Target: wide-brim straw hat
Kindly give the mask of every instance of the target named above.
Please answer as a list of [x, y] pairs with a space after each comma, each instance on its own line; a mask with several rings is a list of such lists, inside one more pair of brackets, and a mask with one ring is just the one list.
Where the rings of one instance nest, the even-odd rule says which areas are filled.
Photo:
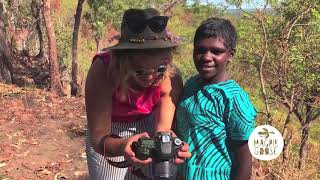
[[110, 50], [133, 49], [152, 49], [165, 48], [176, 47], [178, 44], [171, 35], [168, 34], [166, 28], [168, 17], [164, 16], [160, 16], [160, 12], [152, 8], [146, 9], [129, 9], [124, 12], [121, 27], [121, 33], [119, 41], [116, 45], [102, 49], [105, 50]]

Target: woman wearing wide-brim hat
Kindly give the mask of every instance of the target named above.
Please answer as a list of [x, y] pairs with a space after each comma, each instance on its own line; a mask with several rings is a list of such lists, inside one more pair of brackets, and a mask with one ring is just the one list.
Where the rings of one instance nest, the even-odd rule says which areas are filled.
[[[88, 130], [86, 142], [86, 149], [88, 166], [90, 177], [92, 180], [99, 179], [117, 180], [126, 179], [141, 179], [137, 176], [132, 174], [128, 168], [118, 168], [111, 165], [112, 163], [127, 160], [131, 165], [136, 166], [146, 165], [152, 162], [150, 158], [144, 161], [137, 158], [131, 148], [132, 142], [136, 141], [141, 137], [150, 137], [154, 132], [163, 131], [170, 131], [176, 105], [183, 85], [181, 77], [172, 62], [173, 51], [177, 44], [172, 37], [167, 34], [166, 28], [168, 17], [160, 15], [157, 10], [150, 8], [148, 9], [130, 9], [124, 12], [121, 28], [121, 37], [117, 45], [104, 49], [103, 53], [96, 55], [89, 70], [86, 83], [86, 94], [85, 99], [88, 124]], [[182, 164], [184, 158], [191, 157], [186, 144], [179, 153], [180, 158], [175, 161]], [[143, 175], [148, 176], [148, 173], [144, 170]]]

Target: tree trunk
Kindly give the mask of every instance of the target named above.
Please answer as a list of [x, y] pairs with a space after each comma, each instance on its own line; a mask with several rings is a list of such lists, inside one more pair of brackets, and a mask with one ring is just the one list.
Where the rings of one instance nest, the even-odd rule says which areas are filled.
[[9, 46], [11, 50], [11, 52], [14, 52], [16, 49], [17, 43], [17, 39], [19, 39], [17, 33], [14, 32], [16, 32], [16, 28], [15, 25], [16, 19], [14, 15], [14, 11], [16, 7], [16, 2], [13, 0], [8, 0], [8, 10], [7, 14], [8, 22], [8, 37], [7, 41]]
[[12, 83], [12, 78], [11, 59], [11, 52], [8, 46], [6, 37], [5, 33], [4, 20], [4, 5], [2, 0], [0, 0], [0, 82], [3, 83]]
[[35, 0], [32, 0], [32, 12], [33, 16], [36, 20], [36, 27], [38, 35], [39, 41], [39, 52], [37, 56], [38, 58], [42, 58], [43, 56], [44, 50], [44, 46], [43, 33], [41, 28], [42, 26], [41, 15], [41, 11], [39, 3]]
[[292, 134], [288, 132], [288, 127], [289, 125], [292, 112], [292, 110], [289, 110], [289, 111], [286, 118], [282, 133], [282, 135], [284, 139], [283, 156], [283, 162], [286, 162], [288, 160], [289, 156], [289, 146], [291, 142]]
[[292, 133], [290, 132], [291, 133], [286, 133], [288, 134], [284, 137], [284, 141], [283, 154], [283, 161], [284, 163], [288, 162], [289, 158], [289, 153], [292, 137]]
[[72, 77], [71, 90], [71, 94], [76, 96], [79, 95], [80, 91], [79, 87], [80, 88], [78, 80], [78, 58], [77, 54], [78, 44], [78, 35], [80, 26], [82, 10], [82, 6], [85, 0], [78, 0], [78, 3], [75, 16], [75, 21], [73, 33], [72, 46], [72, 73], [71, 71]]
[[264, 42], [264, 48], [261, 61], [260, 64], [260, 66], [258, 70], [259, 74], [260, 83], [264, 101], [266, 110], [266, 112], [268, 119], [267, 123], [270, 125], [272, 125], [272, 120], [269, 105], [267, 94], [265, 86], [265, 81], [263, 73], [264, 69], [264, 64], [267, 59], [268, 49], [268, 41], [267, 37], [268, 37], [267, 31], [266, 29], [264, 20], [263, 20], [257, 16], [253, 16], [258, 20], [261, 25], [263, 30]]
[[303, 169], [305, 165], [306, 156], [307, 154], [307, 143], [309, 134], [310, 124], [311, 123], [307, 123], [303, 126], [302, 131], [302, 136], [300, 148], [299, 155], [299, 169]]
[[50, 14], [50, 4], [49, 0], [43, 0], [43, 7], [42, 11], [45, 23], [46, 31], [47, 29], [48, 43], [49, 52], [50, 70], [50, 90], [54, 93], [60, 96], [64, 95], [62, 89], [62, 85], [60, 80], [61, 74], [60, 76], [59, 65], [57, 55], [57, 48], [53, 25]]
[[95, 38], [96, 46], [96, 52], [97, 54], [100, 50], [100, 40], [97, 38]]

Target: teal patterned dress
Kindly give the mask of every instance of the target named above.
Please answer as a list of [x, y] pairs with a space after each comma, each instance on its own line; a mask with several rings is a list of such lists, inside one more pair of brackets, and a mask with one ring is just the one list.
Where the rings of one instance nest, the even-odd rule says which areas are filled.
[[177, 117], [176, 127], [177, 133], [180, 138], [189, 144], [192, 155], [184, 164], [179, 167], [179, 174], [184, 176], [188, 180], [229, 180], [233, 167], [237, 166], [234, 162], [234, 155], [230, 148], [230, 144], [231, 140], [247, 140], [254, 128], [254, 120], [256, 116], [256, 111], [251, 102], [246, 92], [233, 80], [229, 80], [224, 82], [202, 86], [199, 77], [195, 76], [188, 80], [185, 86], [177, 108], [176, 119]]

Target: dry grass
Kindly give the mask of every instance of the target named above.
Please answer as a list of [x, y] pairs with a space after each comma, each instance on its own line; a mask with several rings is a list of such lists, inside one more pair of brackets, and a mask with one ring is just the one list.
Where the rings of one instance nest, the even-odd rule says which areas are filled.
[[[299, 158], [299, 150], [300, 146], [301, 132], [299, 129], [299, 125], [294, 123], [290, 125], [292, 133], [294, 131], [291, 144], [289, 148], [289, 159], [285, 162], [283, 162], [282, 153], [277, 159], [270, 161], [262, 161], [254, 160], [254, 166], [252, 179], [257, 180], [315, 180], [320, 179], [320, 143], [319, 139], [313, 139], [320, 135], [310, 134], [307, 147], [307, 155], [306, 160], [305, 167], [301, 169], [298, 168]], [[313, 128], [313, 132], [317, 132], [319, 131], [315, 128], [319, 128], [319, 122], [315, 122], [311, 129]]]

